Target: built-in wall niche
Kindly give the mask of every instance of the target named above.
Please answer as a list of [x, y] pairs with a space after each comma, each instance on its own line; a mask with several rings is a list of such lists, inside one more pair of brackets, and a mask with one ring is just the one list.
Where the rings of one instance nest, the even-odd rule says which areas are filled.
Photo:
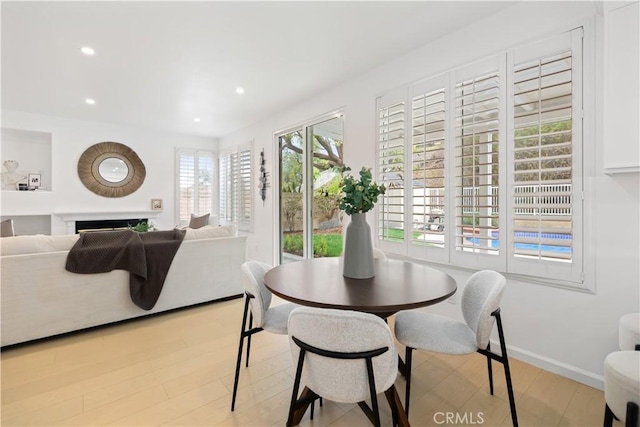
[[38, 234], [51, 235], [51, 215], [9, 215], [0, 217], [1, 221], [9, 219], [13, 220], [15, 234], [19, 236], [22, 235], [33, 235]]
[[28, 180], [31, 174], [32, 183], [39, 184], [39, 191], [49, 191], [53, 188], [52, 183], [52, 134], [48, 133], [28, 130], [1, 128], [1, 141], [0, 166], [2, 174], [2, 191], [18, 191], [14, 182], [29, 184]]

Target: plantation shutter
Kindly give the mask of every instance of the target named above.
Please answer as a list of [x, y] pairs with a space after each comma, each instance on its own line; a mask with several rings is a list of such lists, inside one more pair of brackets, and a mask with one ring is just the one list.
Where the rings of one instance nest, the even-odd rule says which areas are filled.
[[188, 225], [190, 218], [190, 214], [195, 210], [195, 151], [187, 150], [181, 150], [178, 154], [178, 175], [179, 177], [178, 192], [179, 211], [178, 216], [180, 225]]
[[224, 154], [219, 157], [220, 184], [220, 192], [219, 212], [221, 220], [225, 223], [236, 223], [241, 230], [250, 230], [252, 225], [252, 186], [251, 149], [250, 148]]
[[455, 140], [455, 249], [460, 252], [479, 254], [498, 255], [500, 250], [499, 221], [499, 158], [500, 120], [500, 77], [497, 61], [493, 60], [463, 72], [456, 72], [455, 89], [455, 123], [454, 128]]
[[448, 103], [446, 95], [446, 77], [438, 77], [412, 86], [412, 107], [411, 114], [412, 120], [411, 160], [412, 170], [412, 203], [411, 210], [412, 234], [410, 254], [421, 255], [426, 251], [429, 259], [443, 261], [448, 259], [447, 252], [439, 250], [434, 252], [431, 248], [442, 249], [448, 244], [445, 239], [446, 215], [446, 181], [445, 176]]
[[214, 163], [213, 153], [197, 152], [196, 160], [197, 168], [197, 205], [194, 213], [198, 215], [211, 214], [213, 207], [213, 193]]
[[231, 168], [231, 155], [219, 156], [219, 158], [219, 217], [221, 222], [226, 222], [230, 220], [232, 210], [230, 204], [232, 201], [230, 180], [231, 174], [230, 172]]
[[250, 224], [251, 220], [252, 204], [252, 190], [251, 179], [252, 175], [251, 158], [251, 150], [247, 150], [239, 151], [239, 183], [238, 202], [239, 208], [237, 221], [240, 223]]
[[189, 223], [191, 214], [202, 215], [212, 212], [213, 204], [214, 155], [212, 152], [187, 149], [179, 149], [177, 153], [178, 179], [178, 215], [180, 225], [186, 225]]
[[386, 193], [379, 197], [377, 205], [378, 209], [378, 238], [383, 241], [394, 242], [403, 242], [405, 230], [404, 186], [405, 124], [405, 101], [388, 97], [377, 99], [378, 158], [377, 182], [386, 186]]
[[[580, 281], [581, 279], [570, 265], [576, 260], [575, 239], [580, 239], [582, 194], [581, 180], [574, 178], [581, 176], [582, 127], [581, 110], [581, 28], [514, 52], [512, 103], [513, 109], [511, 202], [512, 220], [510, 251], [510, 271], [518, 273], [529, 273], [534, 270], [540, 276]], [[540, 264], [549, 264], [541, 270]]]
[[237, 167], [237, 155], [235, 152], [219, 156], [219, 215], [221, 223], [230, 223], [234, 221], [234, 213], [236, 209], [235, 203], [236, 199], [235, 195], [236, 183], [236, 175], [234, 172]]

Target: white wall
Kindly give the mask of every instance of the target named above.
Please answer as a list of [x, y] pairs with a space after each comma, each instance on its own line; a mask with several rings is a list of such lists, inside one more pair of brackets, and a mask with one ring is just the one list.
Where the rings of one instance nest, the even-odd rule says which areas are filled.
[[[264, 146], [268, 171], [273, 172], [278, 157], [273, 133], [338, 109], [345, 110], [345, 162], [354, 169], [375, 164], [375, 96], [389, 90], [457, 67], [496, 52], [588, 23], [595, 27], [595, 57], [587, 56], [585, 60], [596, 80], [585, 91], [595, 94], [588, 124], [595, 134], [585, 148], [586, 226], [591, 237], [586, 243], [590, 255], [586, 262], [595, 282], [596, 294], [586, 293], [510, 279], [502, 307], [507, 340], [511, 348], [510, 355], [602, 389], [603, 360], [606, 354], [617, 349], [617, 321], [623, 313], [640, 311], [640, 245], [640, 203], [638, 174], [608, 176], [603, 173], [603, 114], [603, 72], [602, 18], [595, 4], [590, 2], [524, 2], [503, 10], [500, 14], [438, 40], [294, 107], [276, 114], [269, 119], [223, 138], [220, 143], [223, 148], [254, 139], [257, 154]], [[277, 185], [274, 181], [265, 204], [255, 198], [255, 231], [249, 238], [249, 257], [272, 264], [276, 258], [276, 217]], [[439, 304], [431, 310], [459, 318], [459, 305]], [[470, 273], [466, 271], [447, 269], [462, 285]]]
[[[164, 210], [153, 222], [161, 229], [173, 228], [177, 222], [174, 210], [175, 188], [175, 148], [182, 147], [215, 150], [218, 142], [214, 139], [198, 137], [95, 122], [89, 122], [22, 112], [2, 110], [2, 127], [50, 133], [52, 137], [52, 192], [2, 192], [2, 215], [47, 215], [57, 212], [104, 212], [151, 211], [151, 198], [163, 199]], [[105, 141], [113, 141], [127, 145], [137, 153], [146, 167], [146, 177], [142, 186], [131, 195], [118, 198], [108, 198], [94, 194], [83, 185], [78, 176], [77, 163], [80, 156], [91, 145]], [[52, 215], [51, 234], [66, 234], [66, 225], [59, 217]]]

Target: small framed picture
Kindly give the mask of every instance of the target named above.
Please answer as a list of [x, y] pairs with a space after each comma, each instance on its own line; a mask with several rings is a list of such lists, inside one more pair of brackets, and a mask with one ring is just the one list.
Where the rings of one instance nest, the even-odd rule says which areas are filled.
[[27, 184], [29, 188], [39, 188], [41, 185], [41, 174], [28, 174], [28, 184]]
[[151, 202], [151, 206], [152, 210], [162, 210], [163, 208], [163, 204], [162, 199], [152, 199]]

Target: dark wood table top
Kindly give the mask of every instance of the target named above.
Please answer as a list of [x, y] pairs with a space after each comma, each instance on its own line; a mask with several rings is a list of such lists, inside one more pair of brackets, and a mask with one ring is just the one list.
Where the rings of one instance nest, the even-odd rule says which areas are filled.
[[419, 264], [389, 259], [374, 259], [376, 275], [370, 279], [355, 279], [345, 278], [342, 274], [342, 258], [316, 258], [281, 265], [268, 271], [264, 278], [266, 286], [276, 295], [286, 300], [307, 306], [326, 308], [347, 309], [372, 313], [385, 317], [399, 311], [417, 308], [441, 302], [455, 293], [457, 289], [456, 281], [450, 276], [438, 270]]

